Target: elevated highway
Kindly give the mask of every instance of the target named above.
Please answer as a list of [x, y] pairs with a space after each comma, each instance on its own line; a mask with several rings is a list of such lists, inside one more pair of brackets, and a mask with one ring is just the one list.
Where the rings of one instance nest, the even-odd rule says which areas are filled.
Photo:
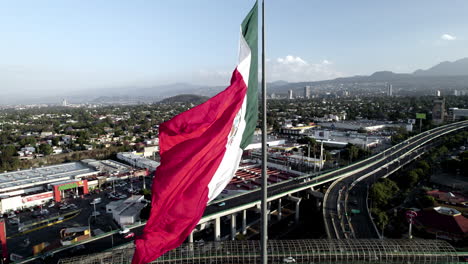
[[[345, 196], [340, 194], [341, 186], [349, 186], [355, 181], [363, 177], [363, 179], [384, 168], [390, 168], [385, 164], [394, 163], [399, 165], [413, 158], [413, 155], [421, 154], [421, 147], [439, 136], [467, 127], [468, 121], [464, 121], [436, 128], [418, 135], [383, 152], [366, 159], [338, 169], [311, 174], [269, 185], [268, 200], [270, 202], [284, 198], [294, 201], [298, 204], [300, 200], [293, 196], [299, 192], [312, 189], [317, 186], [332, 183], [324, 197], [323, 210], [326, 231], [329, 238], [342, 238], [351, 237], [347, 234], [351, 231], [350, 221], [341, 221], [343, 212], [340, 207], [345, 205]], [[214, 201], [208, 205], [199, 224], [200, 229], [208, 223], [214, 222], [215, 228], [215, 241], [219, 236], [220, 218], [241, 213], [245, 214], [245, 210], [260, 206], [260, 189], [259, 189]], [[119, 231], [113, 231], [74, 245], [87, 244], [87, 248], [101, 248], [104, 244], [108, 245], [111, 237]], [[130, 227], [139, 233], [146, 223], [143, 222]], [[52, 254], [68, 250], [70, 246], [53, 250]], [[368, 237], [378, 237], [375, 230], [370, 229]], [[26, 263], [38, 257], [34, 257], [20, 263]]]
[[[464, 129], [468, 128], [468, 121], [460, 121], [462, 122], [453, 123], [438, 127], [417, 135], [361, 162], [361, 166], [357, 168], [353, 166], [354, 170], [341, 176], [341, 177], [331, 184], [324, 196], [323, 214], [326, 232], [329, 238], [343, 239], [344, 238], [379, 238], [379, 233], [372, 220], [368, 211], [367, 198], [367, 186], [377, 180], [378, 178], [387, 176], [423, 154], [434, 140], [444, 135]], [[350, 207], [357, 205], [362, 212], [360, 217], [353, 217], [352, 223], [348, 212]], [[349, 196], [349, 190], [353, 189], [357, 196], [350, 201]]]

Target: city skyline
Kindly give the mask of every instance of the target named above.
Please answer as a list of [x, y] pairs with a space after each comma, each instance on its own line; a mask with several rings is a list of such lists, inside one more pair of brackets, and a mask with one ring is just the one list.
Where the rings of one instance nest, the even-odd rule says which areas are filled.
[[[71, 91], [129, 86], [150, 86], [180, 82], [207, 85], [227, 85], [237, 56], [238, 22], [254, 1], [247, 1], [232, 3], [205, 0], [197, 3], [167, 2], [133, 2], [115, 1], [69, 3], [50, 1], [46, 4], [30, 1], [6, 4], [0, 12], [0, 24], [5, 25], [0, 31], [7, 41], [0, 43], [0, 83], [2, 94], [32, 95], [46, 92]], [[267, 2], [267, 81], [285, 80], [290, 81], [310, 81], [331, 79], [336, 77], [371, 74], [375, 71], [386, 70], [405, 73], [428, 68], [442, 61], [453, 61], [467, 56], [465, 49], [467, 43], [468, 25], [463, 12], [468, 5], [465, 1], [453, 1], [449, 4], [432, 1], [377, 3], [366, 1], [359, 3], [312, 3], [305, 0], [292, 3]]]

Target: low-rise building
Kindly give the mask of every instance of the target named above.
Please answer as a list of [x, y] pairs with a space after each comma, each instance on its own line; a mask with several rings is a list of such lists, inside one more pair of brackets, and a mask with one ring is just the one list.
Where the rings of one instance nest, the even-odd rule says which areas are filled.
[[463, 216], [460, 211], [452, 208], [444, 207], [436, 207], [419, 211], [417, 216], [414, 220], [415, 227], [428, 233], [434, 235], [438, 238], [455, 241], [459, 241], [468, 238], [468, 219]]
[[112, 202], [106, 205], [106, 212], [111, 213], [113, 218], [120, 226], [131, 225], [135, 223], [140, 220], [140, 213], [142, 209], [147, 205], [142, 203], [143, 195], [133, 195], [125, 200], [121, 200]]
[[117, 158], [120, 160], [124, 161], [131, 165], [135, 167], [146, 169], [147, 169], [151, 172], [155, 171], [156, 169], [160, 164], [159, 162], [145, 158], [136, 154], [132, 152], [121, 152], [117, 154]]

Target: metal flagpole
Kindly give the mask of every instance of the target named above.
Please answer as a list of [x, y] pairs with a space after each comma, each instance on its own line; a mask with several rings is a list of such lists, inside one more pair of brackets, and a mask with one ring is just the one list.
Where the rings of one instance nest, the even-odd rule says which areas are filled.
[[264, 0], [262, 0], [262, 109], [263, 107], [262, 114], [262, 194], [261, 207], [262, 215], [261, 219], [262, 223], [261, 234], [261, 264], [268, 264], [267, 248], [268, 232], [268, 223], [267, 200], [267, 158], [267, 117], [266, 113], [267, 109], [266, 98], [266, 91], [265, 68], [265, 21]]

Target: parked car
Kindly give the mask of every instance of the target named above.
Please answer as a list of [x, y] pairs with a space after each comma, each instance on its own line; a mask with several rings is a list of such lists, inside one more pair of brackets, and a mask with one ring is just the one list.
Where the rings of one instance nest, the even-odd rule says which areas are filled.
[[20, 221], [19, 218], [15, 217], [16, 218], [10, 218], [8, 221], [9, 224], [14, 225], [18, 225]]
[[17, 215], [13, 212], [10, 212], [7, 216], [7, 218], [15, 218], [16, 216]]

